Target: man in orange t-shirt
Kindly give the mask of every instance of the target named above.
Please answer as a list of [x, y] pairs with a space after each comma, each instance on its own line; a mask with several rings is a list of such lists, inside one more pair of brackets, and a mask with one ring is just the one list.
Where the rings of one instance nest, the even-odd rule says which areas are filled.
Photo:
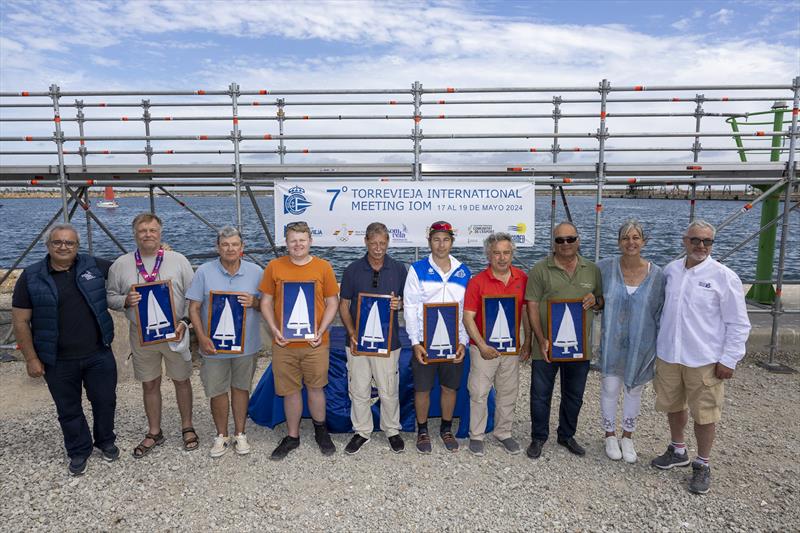
[[[259, 289], [263, 294], [260, 310], [273, 336], [272, 355], [272, 368], [277, 396], [284, 396], [284, 409], [287, 421], [288, 435], [280, 442], [271, 455], [271, 460], [281, 460], [299, 446], [299, 430], [303, 407], [301, 391], [304, 383], [307, 390], [309, 407], [315, 431], [315, 439], [324, 455], [331, 455], [337, 451], [326, 428], [326, 400], [323, 387], [328, 384], [329, 352], [329, 336], [327, 331], [335, 316], [338, 306], [338, 285], [330, 262], [310, 255], [311, 231], [306, 222], [294, 222], [285, 226], [285, 236], [288, 255], [272, 260], [266, 267]], [[285, 338], [282, 332], [284, 311], [283, 282], [307, 282], [306, 287], [313, 282], [313, 324], [307, 324], [306, 333], [301, 340]], [[301, 288], [291, 309], [301, 308], [306, 292]], [[300, 333], [303, 328], [291, 327]], [[301, 314], [306, 315], [304, 307]]]

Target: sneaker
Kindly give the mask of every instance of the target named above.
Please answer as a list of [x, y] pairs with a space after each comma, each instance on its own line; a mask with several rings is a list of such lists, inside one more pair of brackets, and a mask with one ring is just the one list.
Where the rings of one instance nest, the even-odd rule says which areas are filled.
[[616, 436], [612, 435], [605, 438], [605, 452], [609, 459], [616, 461], [622, 459], [623, 454], [618, 440]]
[[631, 464], [636, 462], [638, 457], [634, 447], [634, 444], [632, 439], [625, 437], [621, 438], [621, 447], [622, 457], [624, 461]]
[[530, 444], [526, 451], [527, 456], [532, 459], [537, 459], [541, 456], [544, 443], [544, 441], [533, 439]]
[[112, 445], [106, 448], [101, 451], [102, 457], [105, 461], [110, 463], [115, 461], [119, 458], [120, 454], [120, 450], [116, 445], [112, 444]]
[[344, 450], [346, 454], [353, 455], [359, 452], [363, 445], [369, 442], [370, 438], [364, 438], [361, 434], [356, 433], [354, 435], [346, 446]]
[[452, 432], [448, 431], [447, 432], [441, 433], [440, 436], [444, 444], [446, 449], [451, 452], [457, 452], [459, 448], [459, 444]]
[[688, 453], [685, 450], [683, 454], [676, 453], [674, 446], [670, 443], [665, 453], [651, 460], [651, 465], [660, 469], [667, 470], [676, 467], [684, 467], [690, 464]]
[[233, 435], [233, 443], [235, 447], [235, 450], [238, 455], [246, 455], [250, 453], [251, 449], [246, 437], [245, 433], [242, 433]]
[[214, 439], [209, 455], [213, 458], [217, 458], [222, 456], [226, 454], [228, 450], [230, 443], [230, 437], [222, 436], [224, 435], [220, 434]]
[[709, 491], [711, 482], [711, 471], [710, 466], [695, 461], [692, 464], [693, 474], [688, 487], [689, 491], [696, 494], [705, 494]]
[[417, 451], [421, 454], [430, 454], [432, 451], [432, 445], [430, 437], [428, 433], [418, 433], [417, 439], [416, 446]]
[[468, 449], [472, 454], [476, 456], [481, 457], [485, 455], [484, 446], [484, 442], [481, 440], [470, 439], [469, 442]]
[[79, 458], [71, 458], [70, 460], [68, 469], [71, 476], [81, 476], [86, 472], [88, 464], [88, 457]]
[[324, 426], [318, 426], [314, 425], [315, 433], [315, 439], [323, 456], [331, 456], [336, 452], [336, 448], [326, 427]]
[[298, 438], [287, 436], [282, 439], [277, 447], [273, 451], [270, 457], [271, 460], [278, 461], [283, 459], [292, 451], [298, 448], [300, 441], [299, 436]]
[[393, 452], [398, 454], [403, 452], [405, 447], [403, 438], [399, 435], [394, 435], [389, 437], [388, 439], [390, 447]]
[[519, 444], [515, 439], [510, 437], [500, 440], [499, 438], [498, 441], [508, 454], [515, 455], [521, 453], [521, 448]]

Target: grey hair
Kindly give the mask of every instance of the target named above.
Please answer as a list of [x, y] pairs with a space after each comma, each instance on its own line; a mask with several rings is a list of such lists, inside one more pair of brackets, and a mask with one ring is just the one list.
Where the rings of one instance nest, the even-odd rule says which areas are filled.
[[577, 227], [574, 223], [565, 220], [560, 222], [554, 226], [553, 230], [555, 233], [555, 230], [561, 226], [562, 226], [566, 225], [571, 227], [575, 230], [575, 234], [579, 237], [579, 232]]
[[687, 236], [690, 231], [694, 228], [706, 229], [710, 229], [712, 233], [712, 240], [716, 234], [716, 228], [710, 223], [702, 219], [696, 219], [689, 224], [683, 236]]
[[630, 230], [634, 230], [639, 233], [641, 239], [647, 241], [644, 230], [642, 224], [636, 219], [632, 218], [625, 221], [620, 228], [618, 234], [618, 240], [620, 240], [628, 234]]
[[373, 222], [368, 225], [366, 229], [365, 238], [368, 239], [376, 234], [383, 234], [389, 237], [389, 233], [388, 229], [386, 225], [380, 222]]
[[485, 252], [488, 258], [489, 257], [492, 247], [499, 242], [503, 241], [507, 241], [511, 243], [512, 248], [512, 252], [514, 252], [516, 248], [515, 244], [510, 234], [505, 232], [497, 232], [491, 234], [485, 238], [483, 243]]
[[228, 225], [221, 228], [218, 232], [216, 242], [218, 246], [222, 239], [238, 236], [243, 243], [243, 239], [241, 233], [238, 229], [232, 226]]
[[75, 235], [77, 244], [80, 245], [80, 240], [78, 232], [74, 225], [70, 223], [60, 223], [54, 225], [50, 227], [46, 235], [45, 241], [46, 245], [51, 243], [53, 233], [57, 231], [67, 230], [72, 231]]

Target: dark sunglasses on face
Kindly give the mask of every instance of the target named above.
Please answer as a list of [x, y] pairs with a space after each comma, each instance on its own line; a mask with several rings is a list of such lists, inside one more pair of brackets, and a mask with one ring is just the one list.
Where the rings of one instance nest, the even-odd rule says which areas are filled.
[[378, 287], [379, 277], [380, 272], [376, 270], [373, 270], [372, 287], [372, 288], [376, 288]]
[[576, 242], [579, 238], [576, 236], [570, 236], [566, 237], [555, 237], [553, 241], [557, 244], [562, 244], [567, 243], [571, 244]]
[[701, 239], [696, 237], [692, 237], [688, 239], [692, 246], [697, 246], [701, 243], [705, 244], [703, 245], [707, 247], [708, 247], [712, 246], [715, 241], [712, 239]]

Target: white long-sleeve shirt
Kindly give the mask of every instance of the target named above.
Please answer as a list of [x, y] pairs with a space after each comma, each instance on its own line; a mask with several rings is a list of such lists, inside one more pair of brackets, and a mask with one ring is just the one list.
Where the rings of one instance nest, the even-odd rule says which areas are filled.
[[[457, 302], [459, 306], [459, 318], [463, 317], [463, 306], [467, 284], [471, 276], [470, 269], [450, 255], [451, 268], [446, 274], [434, 263], [432, 255], [428, 257], [420, 260], [412, 264], [406, 279], [403, 296], [405, 327], [412, 345], [421, 343], [424, 337], [423, 324], [423, 305], [427, 303], [440, 303]], [[467, 345], [469, 337], [463, 324], [463, 320], [459, 320], [459, 339], [457, 343]]]
[[689, 269], [685, 268], [685, 259], [678, 259], [668, 264], [664, 269], [666, 280], [665, 300], [657, 340], [657, 357], [669, 363], [676, 363], [690, 367], [698, 367], [718, 362], [732, 370], [745, 354], [745, 346], [751, 327], [747, 312], [741, 279], [730, 269], [709, 257], [701, 263]]

